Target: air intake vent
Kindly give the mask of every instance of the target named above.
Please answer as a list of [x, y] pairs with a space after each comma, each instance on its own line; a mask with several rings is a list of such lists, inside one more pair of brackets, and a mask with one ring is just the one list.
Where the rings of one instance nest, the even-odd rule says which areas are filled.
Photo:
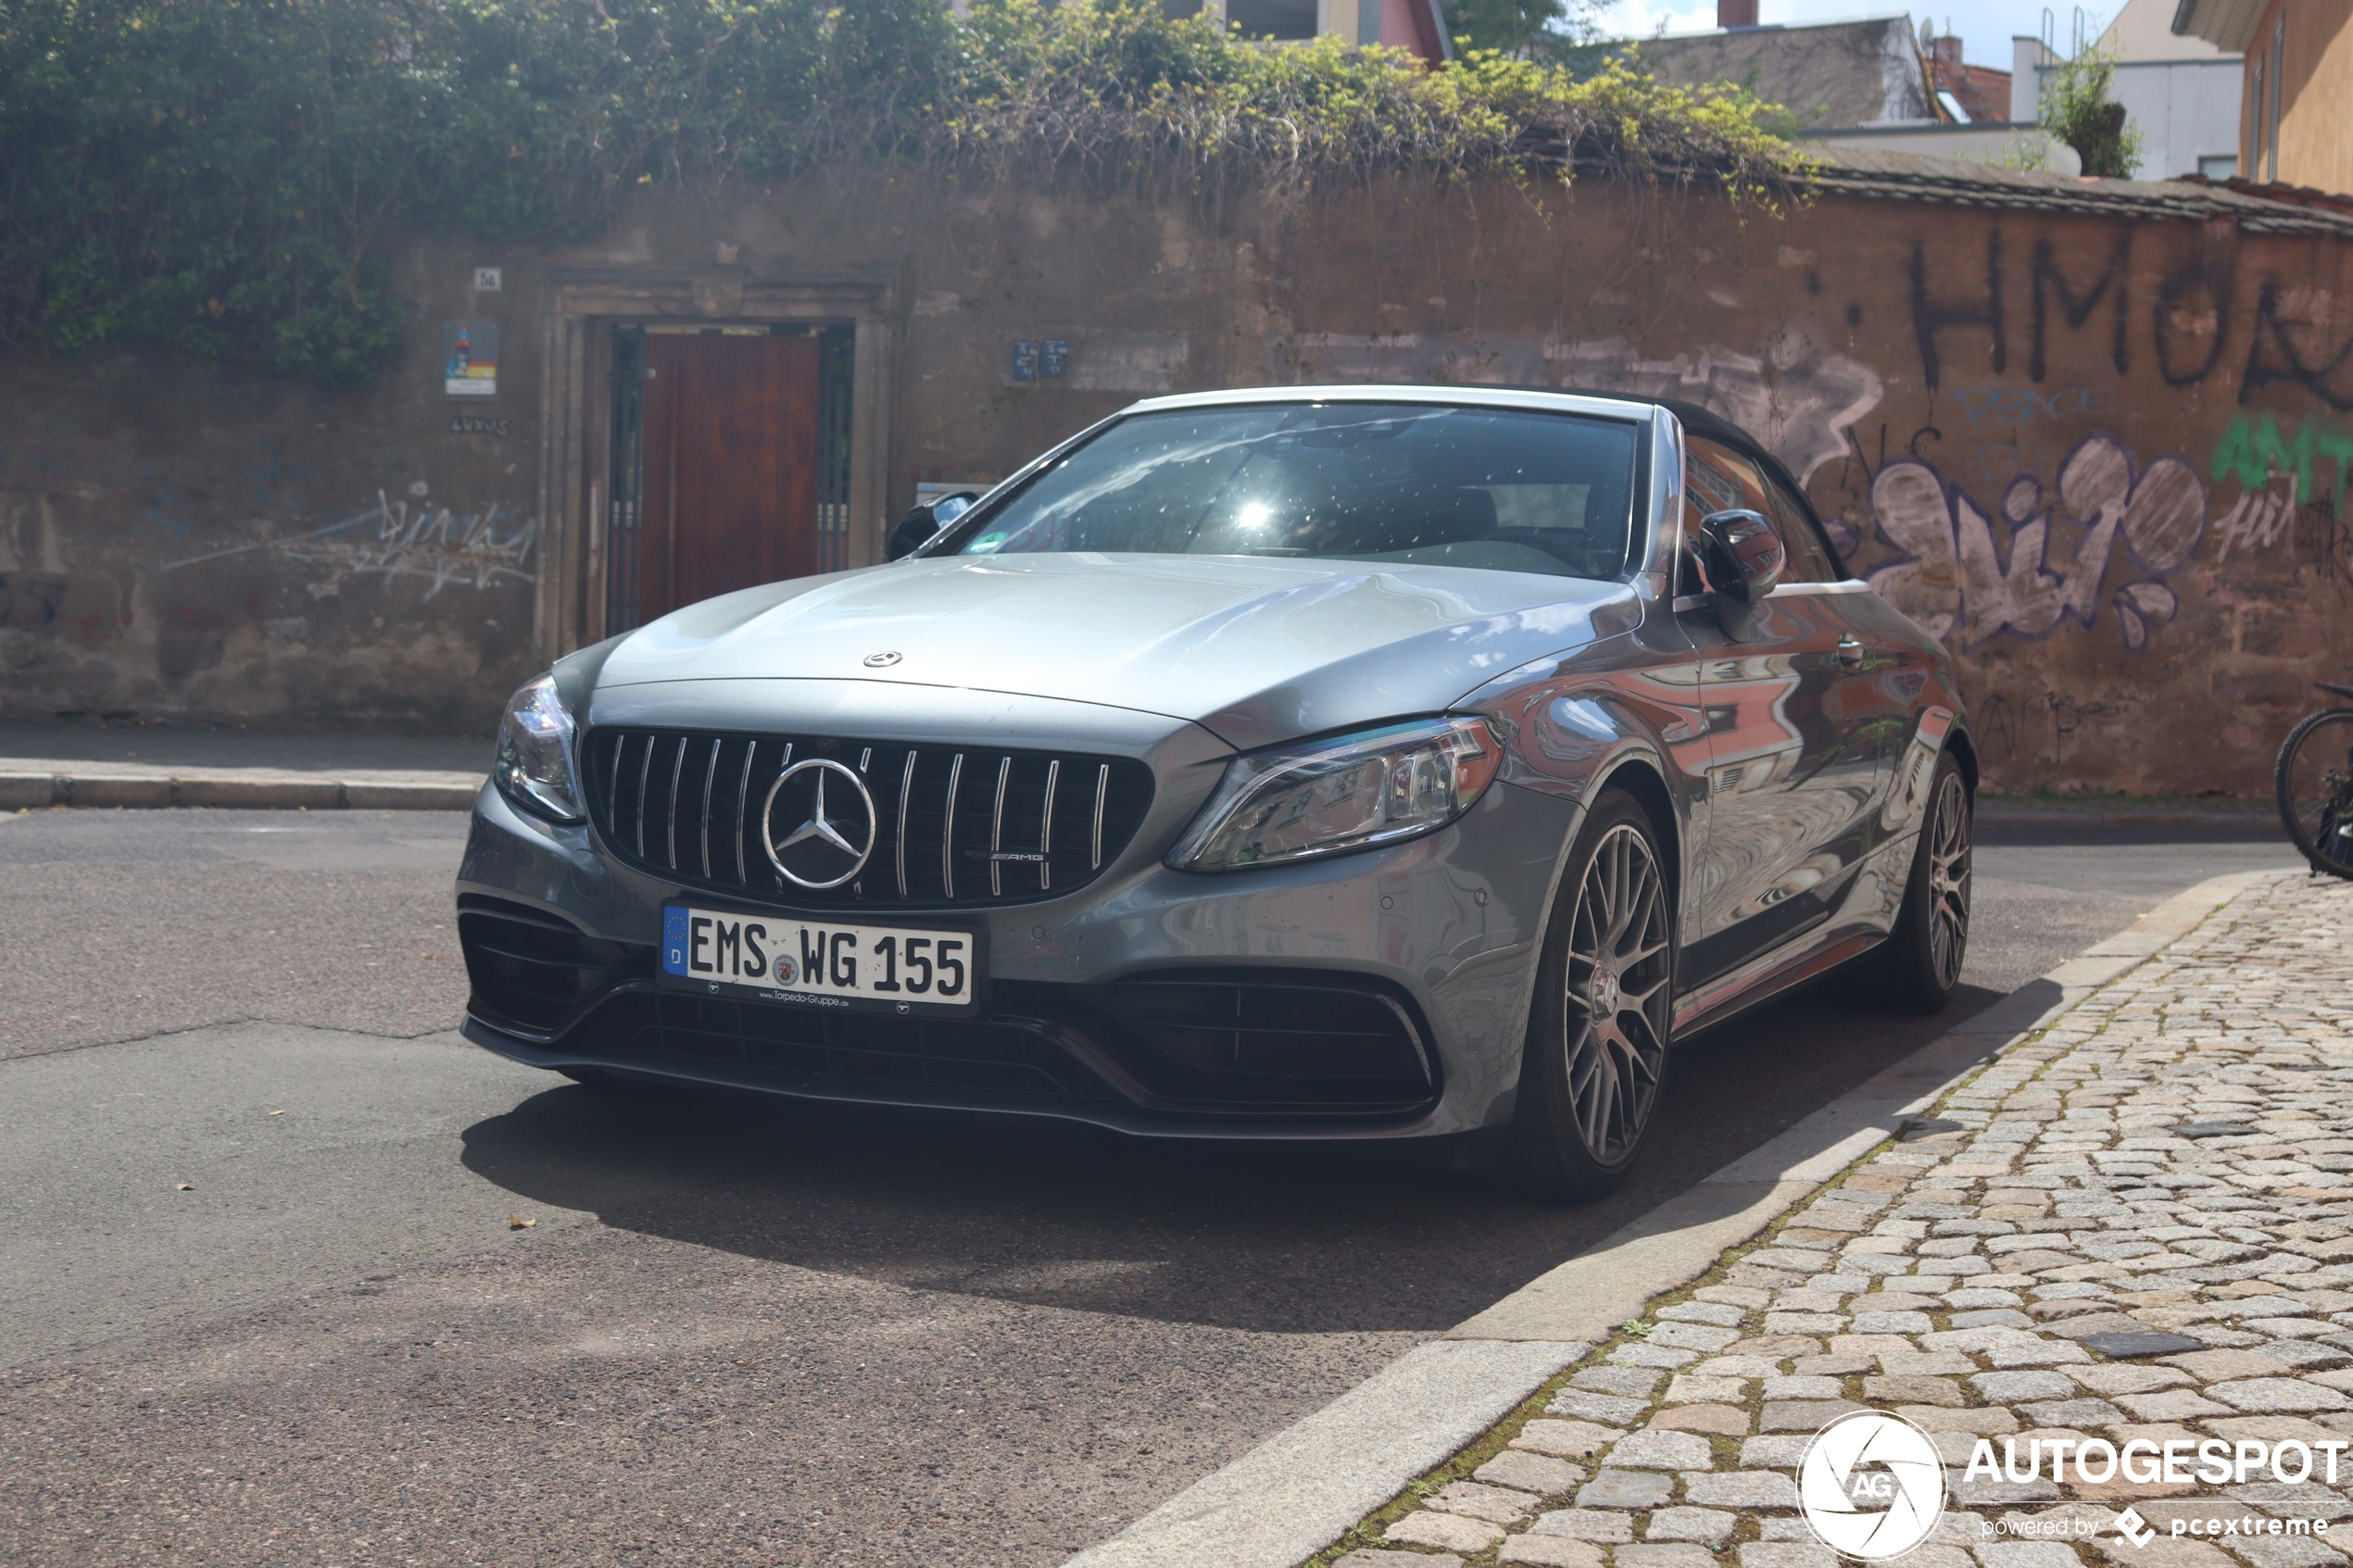
[[651, 976], [655, 951], [652, 947], [612, 943], [591, 937], [560, 917], [526, 905], [473, 893], [459, 897], [459, 932], [472, 986], [469, 1010], [501, 1027], [541, 1038], [565, 1026], [582, 1006], [623, 980]]
[[[1059, 896], [1088, 884], [1125, 849], [1145, 817], [1153, 795], [1150, 769], [1137, 759], [819, 737], [601, 728], [590, 732], [583, 747], [591, 812], [606, 846], [624, 861], [685, 885], [823, 908], [924, 909], [1013, 904]], [[871, 847], [848, 881], [831, 887], [789, 883], [771, 860], [763, 811], [780, 846], [804, 824], [815, 775], [788, 792], [778, 787], [786, 771], [812, 760], [830, 761], [829, 822], [854, 848]], [[842, 792], [853, 774], [865, 799]]]

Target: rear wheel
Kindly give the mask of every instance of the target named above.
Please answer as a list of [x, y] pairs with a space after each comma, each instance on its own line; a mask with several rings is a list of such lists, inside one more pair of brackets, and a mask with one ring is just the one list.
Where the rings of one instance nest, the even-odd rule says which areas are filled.
[[1931, 784], [1928, 807], [1894, 930], [1874, 955], [1886, 1004], [1898, 1010], [1925, 1014], [1944, 1010], [1957, 988], [1967, 949], [1971, 893], [1973, 822], [1969, 793], [1957, 762], [1948, 755], [1940, 759]]
[[1672, 906], [1661, 857], [1646, 815], [1632, 798], [1613, 791], [1601, 797], [1577, 843], [1548, 928], [1523, 1060], [1508, 1161], [1516, 1184], [1541, 1197], [1583, 1201], [1604, 1197], [1621, 1183], [1655, 1113], [1667, 1065], [1674, 952]]
[[2353, 709], [2332, 709], [2308, 716], [2290, 734], [2280, 753], [2275, 769], [2275, 796], [2284, 827], [2314, 870], [2353, 880]]

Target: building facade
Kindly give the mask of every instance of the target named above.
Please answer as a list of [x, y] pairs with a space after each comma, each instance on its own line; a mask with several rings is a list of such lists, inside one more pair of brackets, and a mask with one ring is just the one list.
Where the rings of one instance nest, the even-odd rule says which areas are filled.
[[2353, 0], [2180, 0], [2171, 31], [2243, 56], [2238, 171], [2248, 182], [2300, 186], [2333, 193], [2353, 193], [2353, 119], [2346, 111], [2353, 102]]

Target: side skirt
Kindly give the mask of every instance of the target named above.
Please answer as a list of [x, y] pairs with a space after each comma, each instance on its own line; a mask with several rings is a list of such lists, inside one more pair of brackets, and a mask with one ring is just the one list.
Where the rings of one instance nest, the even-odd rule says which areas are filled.
[[1787, 960], [1730, 995], [1714, 998], [1692, 997], [1680, 1002], [1674, 1016], [1673, 1032], [1678, 1042], [1730, 1020], [1867, 952], [1887, 939], [1886, 934], [1858, 932], [1835, 937]]
[[1712, 980], [1678, 999], [1674, 1014], [1673, 1032], [1678, 1040], [1726, 1022], [1875, 947], [1892, 935], [1892, 926], [1882, 929], [1881, 921], [1891, 917], [1894, 903], [1884, 895], [1890, 884], [1898, 892], [1907, 880], [1918, 839], [1917, 831], [1879, 847], [1849, 884], [1839, 909], [1827, 922], [1793, 938], [1780, 954], [1752, 964], [1744, 973]]

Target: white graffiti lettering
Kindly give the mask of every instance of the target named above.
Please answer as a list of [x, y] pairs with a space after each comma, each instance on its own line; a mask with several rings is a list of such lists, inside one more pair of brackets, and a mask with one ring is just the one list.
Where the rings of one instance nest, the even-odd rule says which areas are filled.
[[1868, 364], [1818, 347], [1791, 332], [1759, 357], [1712, 345], [1699, 353], [1665, 359], [1642, 359], [1623, 339], [1545, 345], [1544, 358], [1566, 370], [1561, 377], [1571, 386], [1690, 399], [1719, 413], [1755, 435], [1806, 483], [1818, 468], [1843, 455], [1848, 427], [1881, 402], [1882, 380]]
[[[2130, 455], [2117, 440], [2102, 434], [2080, 443], [2060, 463], [2055, 499], [2035, 475], [2019, 475], [2005, 488], [1999, 510], [2008, 537], [2006, 559], [1992, 521], [1974, 499], [1925, 461], [1906, 459], [1887, 464], [1873, 480], [1871, 510], [1881, 536], [1906, 558], [1873, 570], [1868, 579], [1875, 589], [1938, 636], [1969, 649], [2003, 633], [2032, 639], [2046, 635], [2070, 621], [2090, 629], [2102, 607], [2102, 589], [2119, 538], [2142, 573], [2108, 598], [2126, 648], [2144, 652], [2154, 631], [2176, 617], [2179, 600], [2163, 579], [2193, 555], [2206, 528], [2206, 490], [2195, 469], [2178, 457], [2160, 458], [2136, 474]], [[2052, 560], [2055, 522], [2078, 530], [2070, 556]]]
[[332, 581], [347, 575], [423, 579], [428, 584], [424, 596], [430, 599], [452, 583], [483, 589], [503, 582], [535, 582], [536, 518], [520, 518], [497, 502], [464, 513], [430, 500], [422, 483], [411, 486], [411, 496], [394, 500], [379, 489], [374, 501], [306, 533], [212, 552], [164, 564], [170, 571], [256, 551], [266, 551], [291, 560], [325, 564], [333, 568], [329, 587], [314, 586], [313, 593], [333, 593]]
[[2296, 513], [2290, 492], [2284, 487], [2245, 492], [2228, 513], [2212, 523], [2217, 542], [2216, 563], [2227, 560], [2233, 548], [2269, 550], [2287, 534]]

